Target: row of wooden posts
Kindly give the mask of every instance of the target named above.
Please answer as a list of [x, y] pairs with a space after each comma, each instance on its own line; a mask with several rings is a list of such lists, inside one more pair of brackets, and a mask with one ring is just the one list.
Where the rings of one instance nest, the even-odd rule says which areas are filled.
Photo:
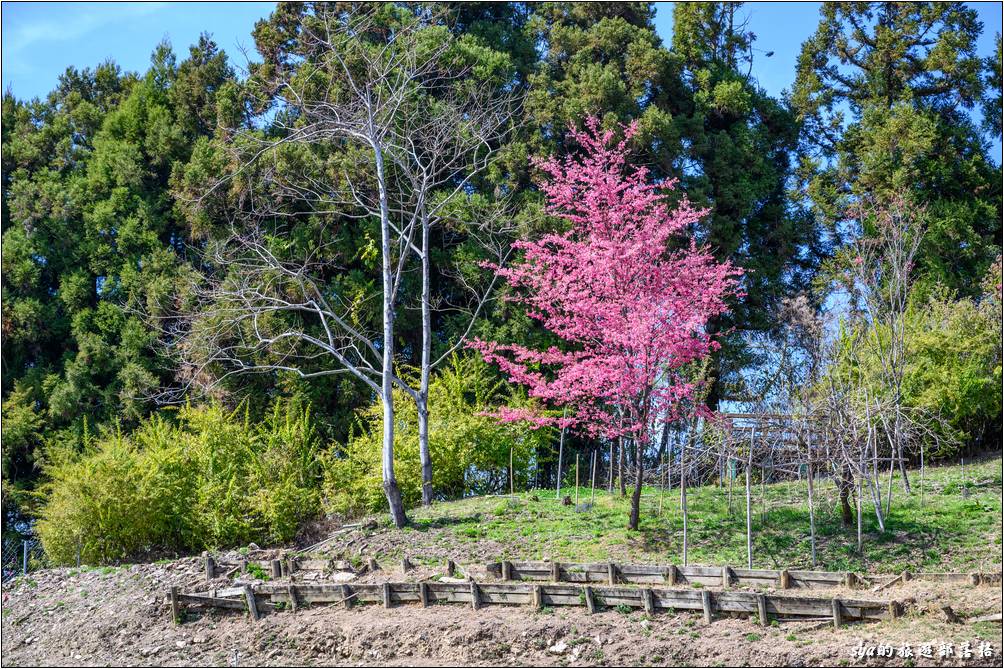
[[913, 573], [906, 571], [899, 574], [881, 575], [859, 575], [853, 572], [834, 572], [784, 569], [768, 570], [710, 566], [650, 565], [606, 563], [563, 563], [556, 561], [501, 561], [487, 564], [487, 572], [505, 581], [602, 582], [612, 585], [619, 583], [664, 583], [671, 586], [681, 584], [729, 587], [737, 585], [777, 587], [781, 589], [800, 588], [829, 588], [838, 587], [853, 588], [861, 584], [882, 586], [893, 581], [920, 580], [974, 585], [1002, 583], [1001, 573], [937, 573], [931, 572]]
[[424, 607], [439, 603], [468, 604], [475, 610], [487, 605], [529, 605], [536, 609], [558, 606], [584, 606], [590, 614], [603, 607], [643, 609], [648, 615], [660, 610], [701, 610], [706, 623], [712, 622], [715, 613], [756, 615], [761, 625], [768, 625], [771, 617], [783, 620], [830, 619], [837, 628], [848, 620], [881, 620], [895, 618], [902, 614], [902, 605], [896, 601], [796, 597], [737, 591], [715, 592], [705, 589], [673, 589], [554, 584], [481, 584], [472, 580], [464, 583], [435, 582], [364, 584], [258, 584], [194, 593], [181, 593], [177, 587], [170, 588], [169, 597], [175, 622], [182, 622], [185, 607], [198, 606], [244, 610], [256, 621], [263, 611], [295, 609], [313, 604], [342, 604], [349, 609], [356, 603], [374, 603], [389, 608], [399, 604], [416, 603]]
[[[174, 619], [181, 623], [186, 607], [203, 607], [244, 610], [256, 621], [262, 612], [322, 604], [341, 604], [350, 609], [354, 603], [376, 603], [388, 608], [398, 604], [417, 603], [424, 607], [434, 604], [463, 603], [478, 609], [484, 605], [529, 605], [539, 610], [547, 606], [584, 606], [590, 614], [602, 607], [629, 607], [651, 614], [659, 610], [699, 610], [709, 624], [716, 613], [754, 615], [765, 626], [771, 617], [781, 620], [828, 620], [837, 628], [849, 620], [881, 620], [899, 617], [903, 609], [898, 601], [800, 597], [731, 590], [712, 592], [703, 586], [729, 587], [733, 585], [776, 586], [783, 589], [845, 586], [878, 583], [878, 590], [896, 582], [912, 579], [973, 584], [1001, 583], [1001, 574], [909, 573], [859, 576], [851, 572], [827, 572], [796, 570], [753, 570], [728, 567], [507, 561], [488, 563], [486, 571], [508, 582], [496, 583], [422, 581], [414, 583], [349, 584], [278, 582], [245, 585], [185, 594], [175, 587], [168, 592]], [[211, 581], [220, 574], [231, 575], [255, 563], [276, 578], [290, 577], [297, 571], [354, 570], [351, 562], [293, 556], [265, 561], [242, 560], [238, 565], [219, 564], [206, 553], [206, 577]], [[618, 587], [619, 583], [640, 584], [665, 583], [670, 588]], [[380, 569], [374, 558], [365, 561], [366, 570]], [[451, 559], [447, 564], [447, 573], [452, 576], [457, 566]], [[404, 573], [413, 567], [406, 557], [401, 564]], [[514, 583], [510, 581], [553, 581], [549, 583]], [[688, 583], [691, 589], [671, 588]]]
[[[882, 588], [895, 581], [917, 580], [974, 585], [1002, 583], [1002, 573], [944, 573], [927, 572], [878, 575], [791, 569], [769, 570], [739, 568], [730, 566], [666, 565], [602, 563], [565, 563], [558, 561], [517, 561], [502, 560], [486, 564], [486, 572], [504, 581], [533, 581], [603, 583], [613, 586], [619, 583], [718, 586], [725, 588], [733, 586], [777, 587], [781, 589], [842, 587], [851, 588], [861, 585], [874, 585]], [[248, 571], [249, 565], [256, 565], [273, 579], [288, 578], [296, 572], [358, 571], [353, 563], [343, 560], [286, 556], [282, 558], [258, 561], [242, 559], [238, 564], [219, 563], [207, 552], [204, 556], [206, 577], [209, 582], [221, 575], [228, 577]], [[381, 567], [372, 556], [362, 563], [367, 571], [376, 571]], [[406, 573], [414, 567], [411, 560], [405, 556], [401, 561], [401, 572]], [[453, 560], [446, 560], [446, 575], [453, 577], [457, 569]]]

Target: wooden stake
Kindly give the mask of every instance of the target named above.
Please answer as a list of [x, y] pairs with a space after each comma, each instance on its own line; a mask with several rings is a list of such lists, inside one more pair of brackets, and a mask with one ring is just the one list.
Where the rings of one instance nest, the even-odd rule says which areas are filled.
[[791, 587], [790, 580], [790, 575], [787, 569], [780, 570], [779, 579], [779, 587], [782, 589], [788, 589]]
[[250, 617], [253, 622], [258, 620], [259, 616], [253, 591], [250, 586], [244, 586], [244, 593], [248, 612]]
[[655, 609], [654, 602], [654, 594], [651, 588], [645, 588], [642, 592], [643, 605], [646, 614], [650, 615], [654, 614]]
[[384, 608], [387, 609], [391, 608], [390, 589], [390, 584], [385, 582], [382, 587], [382, 603]]
[[583, 589], [583, 593], [588, 614], [595, 614], [595, 604], [592, 587], [586, 585]]
[[707, 624], [711, 624], [713, 617], [713, 611], [710, 591], [706, 590], [702, 590], [701, 595], [703, 615], [704, 622]]
[[898, 601], [893, 600], [889, 602], [888, 606], [888, 610], [891, 618], [895, 619], [899, 617], [901, 613], [901, 609], [900, 605]]
[[607, 563], [608, 584], [612, 586], [617, 583], [617, 566], [613, 563]]
[[346, 609], [352, 608], [353, 604], [352, 600], [354, 596], [351, 586], [347, 584], [343, 584], [341, 587], [341, 592], [343, 597], [343, 601]]
[[295, 612], [298, 608], [298, 604], [296, 592], [296, 589], [294, 585], [288, 585], [287, 588], [287, 592], [289, 599], [290, 597], [291, 609]]
[[211, 581], [215, 579], [215, 562], [212, 556], [208, 552], [204, 552], [203, 555], [204, 556], [206, 580]]
[[471, 579], [470, 585], [470, 589], [472, 608], [477, 611], [481, 605], [480, 592], [477, 583]]
[[171, 586], [170, 591], [170, 599], [172, 614], [172, 619], [175, 624], [181, 624], [181, 617], [180, 606], [178, 598], [178, 593], [179, 589], [178, 586]]
[[532, 602], [535, 609], [540, 610], [543, 606], [542, 593], [543, 595], [542, 586], [538, 584], [534, 584], [532, 588]]
[[272, 578], [275, 579], [281, 578], [282, 574], [281, 562], [277, 559], [270, 561], [271, 573]]
[[429, 603], [429, 595], [428, 584], [424, 580], [419, 583], [419, 595], [421, 606], [424, 608], [428, 607]]
[[768, 618], [766, 602], [766, 596], [758, 593], [756, 596], [757, 600], [757, 605], [758, 615], [761, 626], [768, 626]]
[[677, 565], [670, 565], [668, 569], [668, 573], [667, 578], [669, 585], [673, 586], [677, 584], [679, 580], [679, 571]]
[[730, 585], [730, 568], [727, 566], [723, 566], [721, 572], [721, 585], [723, 589], [727, 589]]
[[512, 580], [512, 563], [504, 559], [501, 563], [501, 572], [502, 580], [507, 581]]
[[447, 576], [451, 577], [455, 576], [456, 566], [455, 562], [452, 559], [448, 559], [446, 568], [447, 572]]
[[842, 625], [843, 620], [842, 618], [841, 603], [839, 599], [835, 598], [831, 600], [833, 623], [835, 629], [839, 629]]
[[560, 563], [556, 561], [553, 561], [550, 566], [551, 570], [551, 582], [560, 582]]

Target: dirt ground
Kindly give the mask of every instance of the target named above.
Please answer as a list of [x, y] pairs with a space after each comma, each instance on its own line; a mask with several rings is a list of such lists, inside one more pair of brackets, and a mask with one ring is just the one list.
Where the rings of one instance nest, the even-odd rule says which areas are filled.
[[[349, 611], [338, 605], [269, 613], [255, 624], [239, 612], [190, 613], [183, 625], [174, 625], [165, 594], [173, 584], [188, 592], [207, 589], [201, 559], [187, 558], [174, 561], [90, 570], [46, 569], [4, 586], [1, 661], [4, 666], [186, 665], [273, 666], [373, 665], [416, 666], [470, 665], [573, 666], [589, 665], [914, 666], [1001, 666], [1001, 626], [993, 623], [950, 624], [939, 609], [946, 604], [962, 617], [1001, 611], [1001, 586], [953, 586], [913, 581], [874, 594], [866, 590], [812, 590], [811, 595], [901, 600], [910, 602], [906, 616], [896, 621], [854, 624], [835, 630], [826, 623], [802, 622], [763, 627], [743, 618], [720, 618], [705, 626], [698, 614], [658, 612], [653, 616], [607, 610], [591, 616], [577, 606], [537, 612], [524, 607], [487, 606], [475, 612], [459, 604], [424, 608], [408, 605], [387, 610], [374, 606], [357, 606]], [[405, 575], [389, 561], [383, 569], [360, 577], [359, 581], [415, 580], [443, 573], [436, 565], [425, 565]], [[896, 650], [908, 643], [916, 657], [923, 644], [932, 644], [932, 658], [877, 657], [857, 659], [855, 648], [886, 645]], [[938, 648], [944, 643], [953, 644], [953, 656], [941, 659]], [[980, 658], [980, 643], [992, 643], [993, 656]], [[482, 580], [484, 570], [469, 566], [465, 571]], [[965, 641], [974, 656], [963, 658]]]

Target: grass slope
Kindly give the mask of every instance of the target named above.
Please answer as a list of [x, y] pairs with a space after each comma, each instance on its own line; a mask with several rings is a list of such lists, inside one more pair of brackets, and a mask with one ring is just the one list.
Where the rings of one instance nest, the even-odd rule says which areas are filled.
[[[682, 523], [678, 490], [666, 491], [659, 516], [660, 489], [645, 488], [640, 531], [626, 530], [629, 500], [597, 489], [593, 508], [579, 512], [556, 501], [554, 489], [517, 494], [516, 498], [482, 497], [440, 504], [410, 512], [413, 523], [393, 539], [390, 552], [420, 556], [424, 546], [448, 547], [462, 559], [466, 551], [472, 559], [484, 559], [486, 552], [498, 551], [494, 558], [573, 561], [682, 562]], [[866, 492], [863, 555], [856, 551], [856, 527], [842, 528], [836, 488], [831, 480], [815, 484], [818, 569], [867, 572], [999, 570], [1002, 538], [1001, 459], [965, 467], [967, 497], [962, 497], [963, 475], [959, 466], [929, 467], [926, 473], [923, 504], [919, 490], [919, 472], [912, 472], [913, 495], [906, 496], [898, 476], [894, 478], [892, 511], [886, 522], [886, 532], [880, 532]], [[753, 491], [754, 529], [753, 565], [757, 568], [810, 568], [809, 517], [805, 482], [767, 485], [765, 501], [758, 484]], [[708, 486], [688, 490], [690, 549], [690, 564], [746, 564], [744, 488], [742, 477], [736, 479], [730, 515], [727, 488]], [[589, 488], [579, 488], [580, 504], [590, 501]], [[574, 497], [574, 487], [561, 491]]]

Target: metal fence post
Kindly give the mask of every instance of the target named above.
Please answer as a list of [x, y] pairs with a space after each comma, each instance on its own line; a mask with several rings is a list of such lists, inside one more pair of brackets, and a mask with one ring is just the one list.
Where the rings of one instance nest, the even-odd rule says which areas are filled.
[[24, 539], [22, 543], [23, 545], [23, 575], [26, 575], [28, 570], [28, 541]]

